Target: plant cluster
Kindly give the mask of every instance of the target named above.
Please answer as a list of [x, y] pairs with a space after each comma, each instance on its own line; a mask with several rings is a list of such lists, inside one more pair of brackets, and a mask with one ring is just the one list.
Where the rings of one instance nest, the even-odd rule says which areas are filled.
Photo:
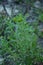
[[22, 16], [21, 14], [17, 16], [12, 19], [7, 18], [6, 16], [6, 18], [2, 17], [4, 16], [0, 17], [0, 56], [1, 54], [4, 59], [4, 61], [2, 65], [33, 65], [34, 63], [34, 65], [39, 63], [43, 61], [43, 57], [41, 53], [43, 52], [41, 52], [42, 50], [38, 47], [37, 42], [37, 40], [38, 38], [36, 34], [35, 33], [35, 28], [32, 27], [34, 26], [32, 26], [28, 23], [26, 21], [25, 16]]

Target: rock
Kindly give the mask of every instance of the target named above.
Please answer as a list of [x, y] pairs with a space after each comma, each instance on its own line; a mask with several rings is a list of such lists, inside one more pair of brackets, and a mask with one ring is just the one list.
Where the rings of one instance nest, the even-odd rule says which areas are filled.
[[10, 6], [11, 5], [6, 4], [8, 5], [5, 5], [6, 10], [9, 16], [13, 15], [12, 14], [12, 10]]
[[38, 26], [39, 31], [41, 32], [43, 28], [43, 23], [39, 23], [41, 24]]
[[19, 14], [19, 13], [23, 13], [24, 14], [26, 9], [24, 5], [20, 5], [12, 4], [12, 5], [11, 7], [8, 3], [7, 5], [5, 5], [6, 10], [9, 16], [13, 16]]
[[42, 3], [43, 3], [43, 0], [38, 0]]
[[36, 23], [37, 17], [33, 12], [32, 10], [30, 13], [29, 11], [29, 15], [26, 19], [26, 21], [32, 24], [32, 23]]
[[17, 5], [15, 4], [13, 8], [13, 15], [16, 15], [20, 13], [24, 14], [26, 9], [25, 6], [26, 5]]
[[0, 54], [0, 64], [2, 64], [4, 60], [4, 59]]
[[11, 1], [13, 0], [8, 0], [9, 3], [13, 2]]
[[[10, 3], [10, 0], [9, 0], [9, 3], [5, 4], [5, 9], [6, 9], [7, 14], [11, 17], [20, 13], [23, 13], [24, 15], [25, 11], [26, 11], [26, 7], [25, 7], [25, 4], [14, 4], [14, 3]], [[4, 10], [3, 6], [2, 5], [0, 5], [0, 12], [2, 12], [2, 10]], [[10, 3], [10, 4], [9, 3]]]
[[17, 15], [19, 12], [19, 6], [18, 5], [14, 5], [13, 10], [13, 15]]
[[7, 65], [16, 65], [14, 59], [10, 57], [11, 58], [7, 58], [4, 60], [4, 64]]
[[23, 4], [19, 7], [22, 8], [20, 10], [22, 14], [25, 14], [26, 10], [26, 6], [27, 5]]
[[41, 4], [40, 5], [40, 1], [37, 1], [34, 3], [34, 7], [39, 8], [40, 8]]
[[38, 43], [43, 49], [43, 38], [39, 38]]
[[4, 9], [2, 5], [1, 4], [0, 7], [0, 14]]

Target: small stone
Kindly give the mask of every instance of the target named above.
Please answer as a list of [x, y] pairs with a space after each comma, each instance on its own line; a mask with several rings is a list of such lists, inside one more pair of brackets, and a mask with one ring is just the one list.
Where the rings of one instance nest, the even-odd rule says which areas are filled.
[[13, 0], [8, 0], [8, 3], [11, 3], [12, 1]]
[[4, 58], [2, 58], [1, 54], [0, 57], [0, 64], [2, 64], [4, 60]]
[[34, 3], [34, 7], [39, 8], [40, 8], [40, 1], [37, 1]]
[[1, 4], [0, 7], [0, 14], [4, 9], [2, 5]]
[[9, 16], [11, 16], [12, 12], [11, 11], [11, 7], [9, 5], [5, 5], [6, 10]]

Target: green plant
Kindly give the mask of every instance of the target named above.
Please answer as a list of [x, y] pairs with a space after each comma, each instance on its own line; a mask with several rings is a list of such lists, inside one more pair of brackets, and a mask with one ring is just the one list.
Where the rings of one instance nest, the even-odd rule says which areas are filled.
[[19, 49], [18, 50], [22, 58], [22, 59], [26, 65], [32, 65], [32, 63], [35, 63], [36, 61], [36, 63], [41, 61], [41, 58], [39, 48], [37, 48], [37, 35], [33, 32], [35, 31], [33, 27], [32, 26], [28, 26], [30, 25], [28, 24], [24, 21], [22, 22], [18, 23], [20, 22], [15, 23], [17, 24], [17, 29], [15, 33], [16, 41], [17, 45], [16, 43], [17, 47], [15, 47]]
[[24, 18], [22, 14], [20, 14], [14, 17], [13, 18], [12, 20], [15, 22], [22, 22]]
[[43, 13], [39, 15], [39, 19], [42, 23], [43, 22]]
[[[5, 18], [5, 19], [0, 20], [0, 24], [1, 26], [0, 27], [2, 29], [2, 32], [1, 32], [1, 30], [0, 30], [1, 34], [0, 34], [0, 53], [3, 57], [4, 58], [4, 65], [6, 65], [8, 63], [8, 65], [13, 65], [14, 63], [15, 65], [33, 65], [35, 63], [43, 61], [43, 56], [41, 55], [41, 49], [37, 46], [37, 39], [38, 39], [37, 35], [34, 32], [35, 32], [35, 28], [33, 28], [33, 26], [30, 26], [30, 24], [26, 22], [25, 16], [21, 16], [21, 15], [14, 17], [14, 19], [8, 19], [8, 18], [7, 19]], [[4, 25], [1, 25], [1, 24], [3, 24], [3, 21], [4, 21]], [[20, 20], [18, 18], [20, 18]], [[4, 32], [2, 33], [2, 32]], [[11, 60], [9, 61], [9, 60]], [[21, 16], [21, 17], [20, 16]], [[4, 28], [3, 27], [4, 27]], [[4, 33], [4, 34], [3, 34]], [[12, 61], [13, 60], [13, 61]]]

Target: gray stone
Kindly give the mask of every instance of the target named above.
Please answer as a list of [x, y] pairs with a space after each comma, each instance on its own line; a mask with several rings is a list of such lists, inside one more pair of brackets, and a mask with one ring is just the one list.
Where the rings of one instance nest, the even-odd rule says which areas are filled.
[[43, 49], [43, 39], [41, 37], [40, 39], [39, 37], [38, 43]]
[[22, 9], [20, 9], [23, 14], [26, 12], [26, 5], [24, 4], [19, 7]]
[[40, 33], [43, 28], [43, 24], [41, 24], [38, 26], [39, 32], [40, 30]]
[[9, 16], [11, 16], [12, 12], [12, 10], [10, 6], [11, 5], [5, 5], [6, 10]]
[[4, 9], [2, 5], [1, 4], [0, 7], [0, 14]]
[[23, 13], [24, 14], [26, 9], [24, 5], [14, 5], [13, 10], [13, 14], [16, 15], [19, 13]]
[[[8, 4], [6, 4], [5, 3], [5, 8], [8, 15], [11, 16], [17, 15], [19, 13], [23, 13], [24, 14], [26, 10], [26, 8], [24, 4], [20, 5], [21, 4], [17, 5], [19, 4], [14, 4], [14, 3], [9, 4], [10, 2], [11, 1], [9, 0], [8, 0], [9, 2]], [[0, 11], [1, 13], [3, 9], [4, 10], [3, 6], [1, 4], [0, 7]]]
[[40, 8], [41, 4], [40, 5], [40, 1], [37, 1], [34, 3], [34, 7], [39, 8]]
[[4, 59], [0, 54], [0, 64], [2, 64], [4, 60]]
[[18, 5], [14, 5], [13, 10], [13, 15], [15, 15], [19, 13], [19, 6]]
[[12, 0], [8, 0], [8, 3], [12, 3]]

